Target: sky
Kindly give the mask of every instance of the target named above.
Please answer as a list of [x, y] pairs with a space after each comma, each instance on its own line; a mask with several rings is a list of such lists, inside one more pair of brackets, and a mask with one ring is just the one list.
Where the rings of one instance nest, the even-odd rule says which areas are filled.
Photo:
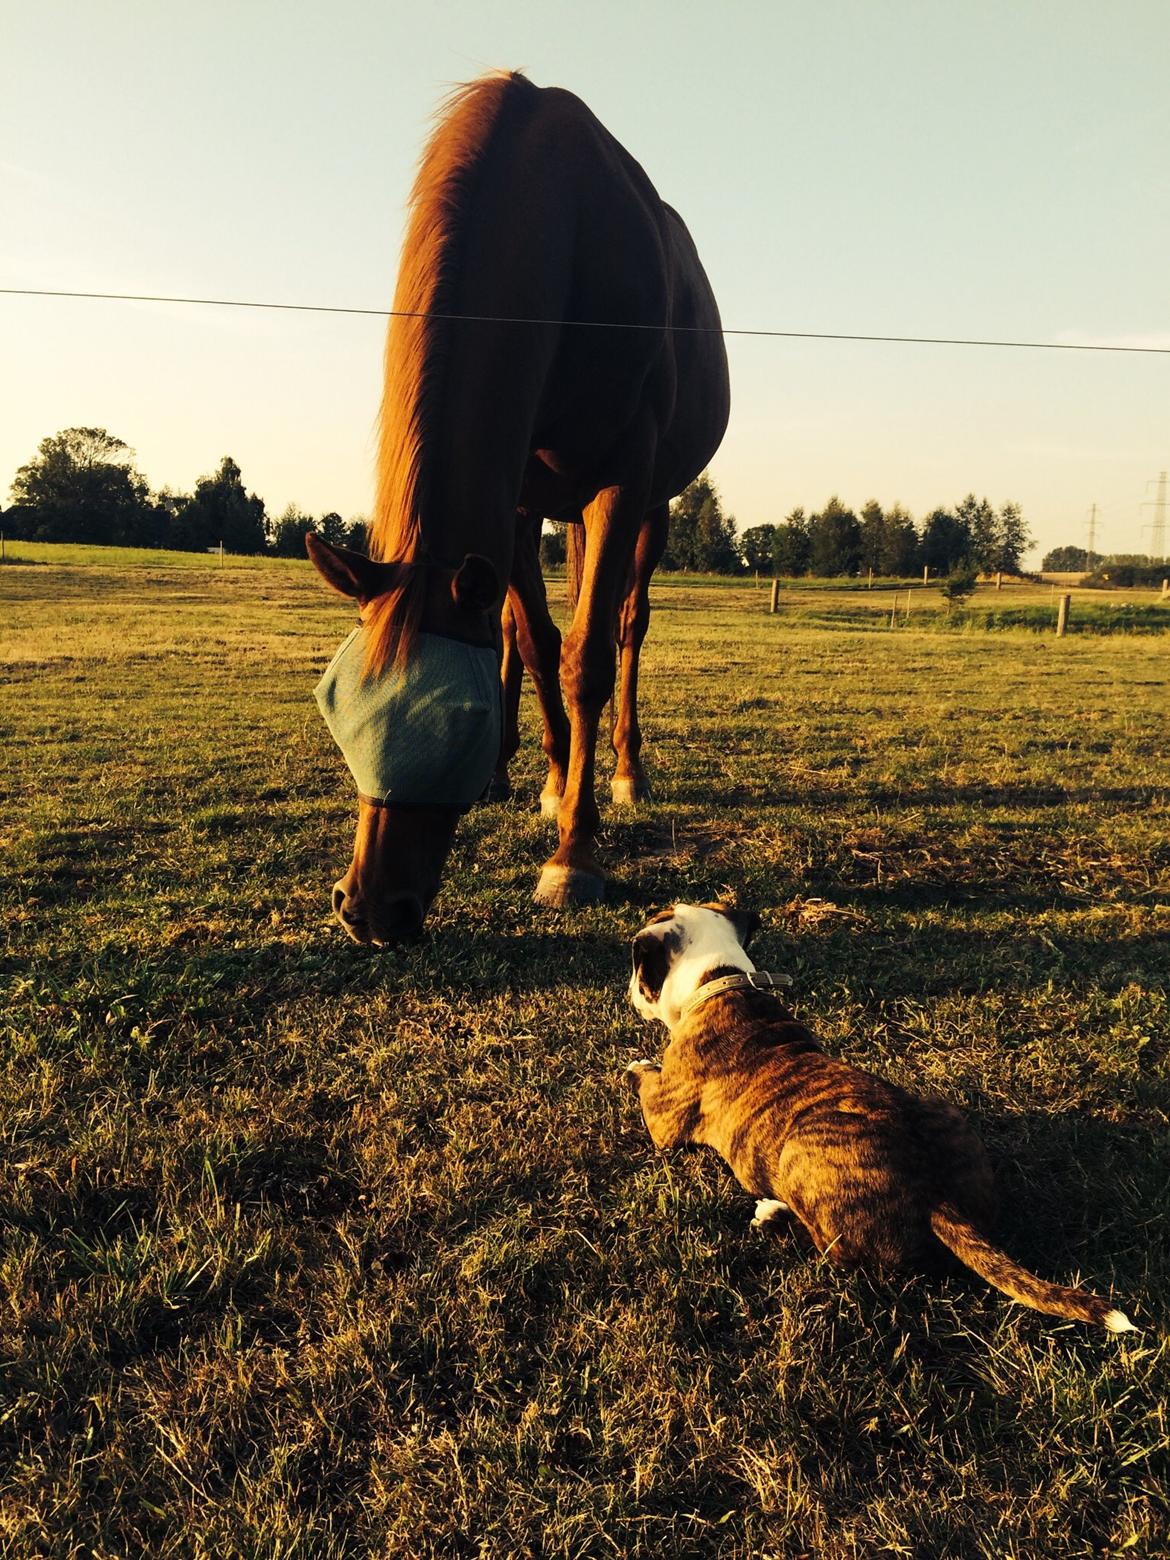
[[[536, 83], [575, 90], [638, 160], [693, 234], [728, 328], [1170, 346], [1170, 8], [1163, 0], [766, 0], [590, 0], [443, 0], [406, 5], [394, 0], [199, 0], [0, 0], [0, 285], [383, 307], [392, 299], [407, 191], [436, 104], [450, 86], [494, 67], [522, 67]], [[1170, 357], [730, 337], [733, 416], [711, 472], [742, 529], [827, 500], [901, 502], [918, 517], [971, 491], [1022, 505], [1038, 547], [1086, 542], [1090, 504], [1098, 504], [1098, 551], [1147, 551], [1157, 474], [1170, 466]], [[187, 490], [229, 452], [275, 516], [292, 501], [311, 514], [369, 509], [384, 322], [373, 318], [0, 296], [0, 495], [45, 436], [72, 425], [101, 425], [128, 442], [153, 486]]]

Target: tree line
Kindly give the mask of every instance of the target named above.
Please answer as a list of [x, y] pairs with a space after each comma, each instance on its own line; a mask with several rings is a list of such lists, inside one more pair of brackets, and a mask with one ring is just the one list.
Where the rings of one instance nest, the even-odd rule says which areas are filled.
[[1081, 584], [1105, 587], [1156, 587], [1170, 572], [1167, 561], [1142, 554], [1119, 554], [1103, 555], [1075, 545], [1065, 545], [1052, 550], [1044, 556], [1041, 566], [1042, 573], [1082, 573]]
[[69, 428], [43, 440], [34, 459], [18, 470], [11, 486], [11, 505], [0, 514], [0, 530], [17, 539], [165, 548], [203, 552], [220, 547], [233, 553], [303, 556], [305, 531], [316, 530], [329, 541], [364, 549], [366, 526], [363, 516], [346, 521], [335, 511], [315, 519], [291, 504], [279, 517], [269, 517], [262, 498], [246, 490], [238, 464], [225, 455], [214, 473], [200, 478], [191, 494], [165, 488], [153, 493], [144, 476], [133, 467], [133, 452], [124, 441], [99, 428]]
[[[0, 529], [15, 538], [204, 551], [222, 546], [229, 552], [302, 556], [304, 532], [315, 529], [329, 541], [364, 549], [367, 524], [362, 516], [346, 521], [335, 511], [315, 519], [292, 504], [278, 517], [269, 517], [262, 498], [246, 489], [239, 466], [227, 455], [212, 474], [200, 478], [191, 493], [151, 490], [125, 442], [101, 428], [69, 428], [41, 441], [36, 457], [18, 470], [11, 487], [11, 504], [0, 516]], [[935, 509], [919, 523], [898, 503], [887, 509], [871, 498], [857, 515], [834, 495], [818, 513], [796, 508], [782, 523], [755, 525], [740, 533], [708, 474], [702, 474], [674, 501], [663, 569], [703, 573], [835, 576], [877, 575], [908, 578], [928, 568], [934, 577], [965, 571], [1018, 573], [1030, 538], [1018, 504], [1006, 503], [998, 509], [972, 492], [951, 510]], [[553, 566], [564, 562], [564, 528], [556, 528], [542, 539], [543, 561]]]
[[[872, 574], [893, 577], [918, 576], [925, 567], [936, 577], [967, 571], [1018, 573], [1031, 539], [1018, 504], [1008, 502], [996, 510], [988, 500], [971, 493], [950, 510], [937, 508], [919, 523], [898, 503], [887, 509], [871, 498], [857, 514], [834, 496], [815, 514], [796, 507], [782, 523], [754, 525], [739, 533], [733, 516], [727, 515], [709, 474], [698, 477], [671, 506], [671, 526], [661, 568], [705, 573], [827, 577]], [[564, 562], [563, 528], [556, 528], [543, 538], [542, 555], [547, 565]]]

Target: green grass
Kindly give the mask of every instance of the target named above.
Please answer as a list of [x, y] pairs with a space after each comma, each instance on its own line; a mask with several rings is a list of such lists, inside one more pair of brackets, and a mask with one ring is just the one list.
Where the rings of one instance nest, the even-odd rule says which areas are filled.
[[[155, 554], [127, 560], [46, 549], [0, 573], [5, 891], [0, 1297], [0, 1542], [11, 1556], [917, 1556], [1165, 1555], [1170, 1542], [1165, 1298], [1170, 1277], [1166, 963], [1170, 920], [1165, 647], [1160, 637], [928, 631], [927, 597], [891, 632], [886, 600], [833, 619], [833, 591], [769, 618], [760, 590], [670, 581], [658, 587], [642, 686], [655, 804], [636, 816], [605, 810], [608, 904], [552, 917], [529, 904], [551, 833], [534, 809], [541, 776], [529, 695], [515, 803], [478, 810], [463, 823], [427, 941], [403, 952], [359, 950], [329, 923], [328, 890], [352, 844], [353, 797], [309, 690], [352, 617], [300, 564]], [[726, 890], [766, 914], [757, 961], [796, 974], [798, 1007], [832, 1051], [971, 1110], [1002, 1167], [1004, 1245], [1043, 1274], [1113, 1292], [1144, 1331], [1124, 1342], [1014, 1308], [974, 1280], [879, 1287], [832, 1273], [790, 1234], [749, 1235], [751, 1204], [714, 1157], [656, 1155], [618, 1076], [627, 1061], [658, 1045], [624, 1001], [629, 937], [652, 907]]]

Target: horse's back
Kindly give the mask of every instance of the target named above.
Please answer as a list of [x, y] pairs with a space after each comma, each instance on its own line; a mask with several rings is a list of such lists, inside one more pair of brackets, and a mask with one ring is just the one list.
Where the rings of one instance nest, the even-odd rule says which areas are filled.
[[728, 370], [717, 305], [691, 236], [678, 213], [663, 201], [639, 163], [574, 93], [556, 87], [537, 89], [516, 154], [533, 156], [534, 184], [539, 186], [529, 220], [573, 233], [571, 280], [558, 318], [635, 328], [602, 333], [588, 325], [563, 331], [541, 415], [555, 443], [554, 426], [581, 428], [580, 407], [586, 397], [620, 423], [649, 411], [657, 423], [658, 456], [651, 485], [651, 502], [660, 503], [683, 489], [714, 454], [725, 430], [729, 411]]

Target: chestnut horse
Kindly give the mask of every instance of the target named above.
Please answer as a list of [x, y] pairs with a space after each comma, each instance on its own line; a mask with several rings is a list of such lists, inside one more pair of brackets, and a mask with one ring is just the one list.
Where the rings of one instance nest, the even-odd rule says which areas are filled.
[[[542, 697], [549, 773], [541, 801], [557, 815], [559, 846], [541, 872], [535, 899], [549, 907], [596, 901], [605, 889], [596, 853], [595, 749], [600, 718], [613, 689], [615, 624], [631, 712], [648, 576], [665, 540], [666, 506], [706, 465], [721, 441], [729, 413], [728, 373], [717, 306], [688, 232], [636, 163], [577, 97], [561, 89], [540, 89], [518, 74], [496, 74], [462, 87], [449, 100], [425, 151], [415, 184], [386, 351], [376, 502], [370, 528], [371, 559], [315, 541], [309, 553], [329, 583], [358, 600], [367, 640], [366, 676], [374, 680], [408, 664], [420, 633], [452, 634], [474, 643], [498, 643], [505, 591], [516, 643]], [[359, 941], [390, 942], [421, 929], [455, 833], [451, 809], [361, 798], [352, 865], [334, 889], [334, 909]], [[549, 616], [536, 553], [542, 516], [580, 523], [585, 537], [579, 597], [563, 646]], [[618, 796], [644, 793], [633, 718], [616, 736]]]

